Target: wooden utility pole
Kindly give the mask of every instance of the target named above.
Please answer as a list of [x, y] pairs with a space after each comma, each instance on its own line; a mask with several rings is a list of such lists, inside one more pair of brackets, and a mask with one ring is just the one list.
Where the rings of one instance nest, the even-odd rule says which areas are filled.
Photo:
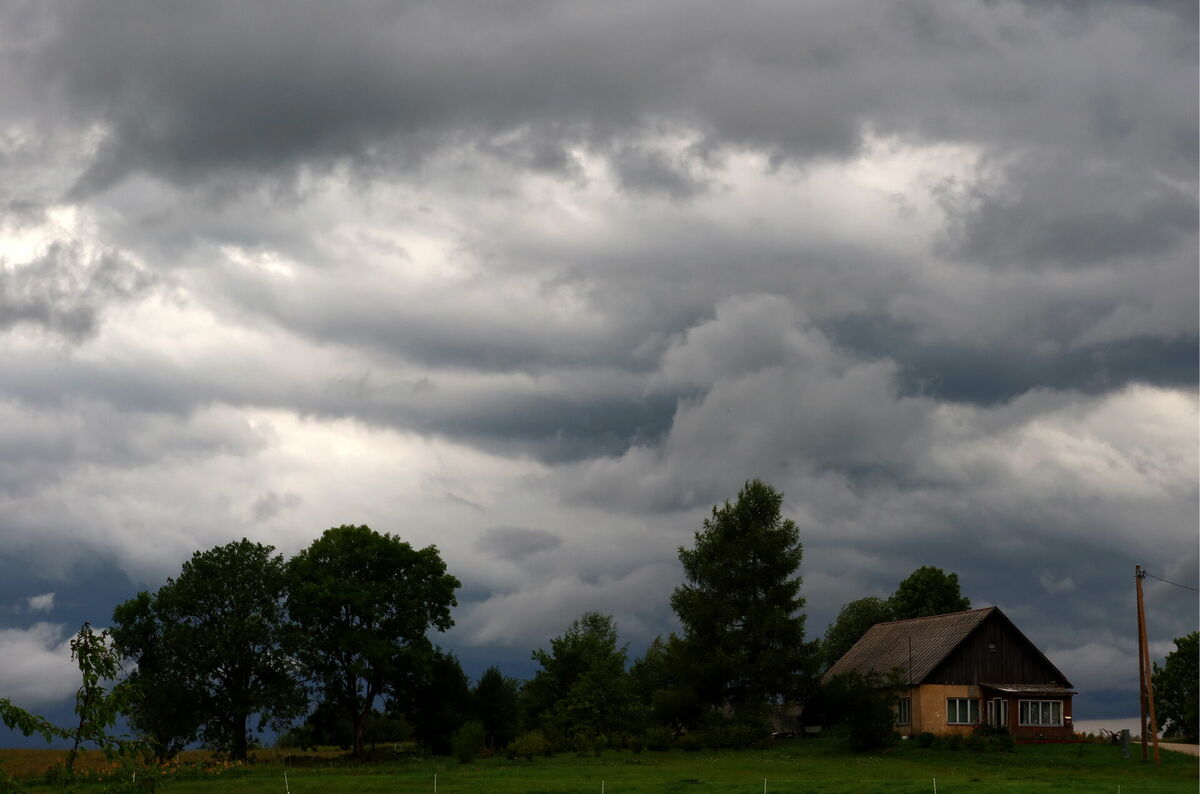
[[1153, 692], [1152, 673], [1153, 669], [1148, 647], [1142, 581], [1145, 576], [1145, 572], [1140, 565], [1135, 565], [1135, 575], [1137, 602], [1138, 632], [1138, 642], [1141, 712], [1142, 750], [1142, 761], [1148, 761], [1146, 737], [1147, 725], [1146, 715], [1149, 710], [1149, 728], [1153, 743], [1155, 764], [1160, 765], [1159, 747], [1157, 733], [1157, 724]]

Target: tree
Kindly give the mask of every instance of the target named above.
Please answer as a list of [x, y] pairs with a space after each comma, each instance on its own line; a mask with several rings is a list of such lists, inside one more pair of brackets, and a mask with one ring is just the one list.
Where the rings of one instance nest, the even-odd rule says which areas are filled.
[[624, 727], [628, 702], [626, 674], [626, 648], [619, 645], [615, 620], [610, 616], [589, 611], [571, 624], [564, 634], [550, 640], [550, 650], [535, 650], [531, 657], [541, 666], [525, 689], [531, 719], [540, 722], [550, 734], [561, 742], [578, 733], [591, 737], [610, 733]]
[[1153, 666], [1153, 683], [1156, 716], [1163, 727], [1165, 735], [1184, 737], [1193, 742], [1200, 738], [1200, 657], [1200, 632], [1194, 632], [1174, 640], [1176, 648], [1165, 657], [1164, 664], [1160, 667], [1156, 662]]
[[283, 604], [286, 583], [283, 557], [272, 554], [274, 548], [244, 539], [203, 552], [197, 551], [182, 567], [178, 579], [170, 579], [154, 596], [144, 593], [113, 611], [121, 651], [139, 661], [137, 691], [151, 696], [135, 709], [133, 719], [161, 737], [179, 740], [188, 734], [184, 717], [175, 725], [165, 713], [172, 705], [157, 698], [168, 693], [186, 699], [173, 704], [176, 710], [191, 711], [202, 740], [238, 761], [246, 758], [252, 717], [254, 730], [283, 729], [304, 710], [305, 698], [293, 659], [286, 646], [286, 625]]
[[888, 602], [876, 597], [865, 597], [845, 604], [834, 621], [827, 630], [821, 645], [822, 662], [826, 668], [832, 665], [839, 659], [875, 624], [892, 620], [892, 611]]
[[82, 681], [76, 695], [74, 710], [77, 717], [76, 727], [66, 733], [72, 743], [64, 762], [66, 779], [73, 779], [74, 767], [81, 744], [93, 743], [111, 758], [119, 748], [119, 742], [108, 734], [108, 730], [115, 722], [125, 702], [127, 689], [119, 684], [109, 689], [105, 683], [117, 680], [120, 669], [118, 653], [111, 647], [108, 632], [95, 633], [86, 621], [70, 644], [72, 660], [76, 662], [80, 670]]
[[894, 670], [891, 674], [848, 672], [833, 677], [823, 688], [828, 712], [838, 715], [839, 723], [846, 726], [851, 749], [861, 751], [892, 744], [896, 736], [894, 725], [895, 715], [893, 710], [898, 694], [904, 689], [904, 678]]
[[519, 704], [520, 684], [516, 679], [504, 676], [497, 667], [493, 666], [487, 669], [480, 678], [471, 694], [474, 714], [484, 727], [487, 745], [493, 749], [502, 749], [517, 736], [520, 722]]
[[191, 687], [185, 669], [190, 665], [174, 656], [180, 649], [172, 646], [167, 636], [166, 624], [157, 611], [155, 598], [149, 592], [141, 592], [134, 598], [119, 605], [114, 609], [111, 633], [115, 648], [122, 657], [133, 659], [137, 667], [124, 679], [132, 694], [126, 716], [131, 726], [146, 735], [153, 745], [156, 758], [160, 763], [172, 758], [198, 736], [201, 714], [195, 709], [180, 704], [198, 704], [204, 699], [201, 691]]
[[414, 654], [402, 679], [389, 681], [387, 687], [390, 692], [389, 709], [393, 714], [402, 713], [413, 726], [417, 737], [434, 755], [443, 755], [452, 751], [452, 740], [456, 731], [471, 718], [471, 693], [468, 679], [455, 655], [433, 647], [428, 653]]
[[[120, 670], [119, 656], [112, 646], [108, 631], [94, 632], [89, 623], [84, 623], [79, 632], [70, 642], [71, 658], [79, 667], [82, 681], [75, 698], [74, 710], [77, 720], [74, 728], [63, 729], [44, 719], [15, 706], [7, 698], [0, 698], [0, 721], [9, 728], [19, 730], [26, 736], [37, 734], [49, 742], [59, 738], [71, 742], [67, 755], [48, 771], [48, 777], [68, 788], [75, 779], [74, 765], [82, 745], [92, 743], [111, 761], [118, 760], [127, 765], [134, 760], [148, 760], [150, 748], [145, 739], [114, 736], [109, 731], [128, 704], [131, 693], [125, 682], [117, 681]], [[23, 791], [11, 777], [0, 771], [0, 791]], [[154, 784], [152, 780], [148, 789], [153, 790]]]
[[687, 725], [696, 723], [701, 715], [702, 707], [686, 657], [686, 649], [681, 640], [672, 632], [665, 641], [661, 636], [654, 639], [640, 658], [630, 666], [629, 676], [636, 727], [643, 731], [654, 725], [667, 726], [677, 737]]
[[365, 721], [389, 682], [401, 680], [404, 667], [413, 665], [413, 657], [428, 654], [433, 650], [425, 634], [431, 627], [443, 632], [454, 624], [449, 610], [457, 604], [454, 593], [461, 583], [446, 572], [446, 567], [434, 545], [418, 551], [391, 534], [380, 534], [366, 526], [343, 526], [329, 529], [290, 562], [288, 609], [300, 633], [299, 655], [325, 699], [348, 715], [354, 730], [354, 753], [362, 754]]
[[970, 609], [970, 600], [961, 594], [957, 573], [947, 574], [939, 568], [932, 566], [921, 566], [901, 582], [888, 602], [893, 615], [891, 619], [900, 620], [956, 612]]
[[696, 535], [693, 549], [678, 549], [686, 580], [672, 595], [671, 604], [683, 624], [685, 650], [702, 698], [713, 706], [730, 706], [734, 712], [753, 712], [799, 695], [810, 671], [812, 653], [804, 641], [805, 623], [798, 571], [803, 556], [795, 522], [781, 517], [782, 494], [758, 479], [747, 482], [735, 501], [715, 508]]

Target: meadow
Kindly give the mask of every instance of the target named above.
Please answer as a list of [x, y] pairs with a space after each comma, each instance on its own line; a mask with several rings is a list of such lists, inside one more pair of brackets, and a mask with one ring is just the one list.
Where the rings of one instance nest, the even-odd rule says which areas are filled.
[[[370, 763], [352, 762], [331, 753], [286, 756], [273, 751], [260, 751], [255, 764], [224, 766], [199, 753], [184, 754], [181, 764], [157, 772], [170, 792], [208, 792], [305, 794], [319, 792], [435, 792], [439, 794], [552, 794], [571, 792], [678, 792], [682, 794], [745, 792], [848, 794], [915, 794], [937, 790], [940, 794], [1010, 792], [1158, 794], [1196, 791], [1200, 767], [1196, 758], [1165, 751], [1161, 767], [1141, 763], [1137, 756], [1123, 760], [1118, 747], [1100, 744], [1022, 745], [1013, 753], [987, 753], [919, 748], [908, 742], [873, 753], [851, 753], [836, 739], [781, 742], [762, 749], [712, 752], [654, 752], [608, 751], [595, 757], [566, 754], [520, 762], [497, 757], [461, 764], [450, 759], [405, 759], [382, 754]], [[40, 779], [41, 772], [60, 752], [0, 750], [5, 770], [23, 780], [28, 792], [56, 790]], [[92, 755], [87, 764], [102, 773], [104, 760]], [[102, 782], [77, 786], [78, 791], [102, 791]]]

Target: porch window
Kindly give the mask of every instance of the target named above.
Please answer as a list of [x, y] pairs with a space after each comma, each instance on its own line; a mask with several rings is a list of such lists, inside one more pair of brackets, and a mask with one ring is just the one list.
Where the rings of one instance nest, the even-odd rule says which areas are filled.
[[1021, 700], [1019, 704], [1019, 724], [1023, 726], [1046, 726], [1061, 727], [1063, 723], [1062, 701], [1056, 700]]
[[911, 724], [911, 697], [902, 697], [897, 700], [896, 718], [895, 721], [897, 725], [907, 725]]
[[970, 698], [947, 698], [947, 724], [979, 724], [979, 700]]

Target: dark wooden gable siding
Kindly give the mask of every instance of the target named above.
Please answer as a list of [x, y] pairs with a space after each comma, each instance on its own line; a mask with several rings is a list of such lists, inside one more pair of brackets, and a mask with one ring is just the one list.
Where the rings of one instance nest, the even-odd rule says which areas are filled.
[[[961, 643], [924, 679], [923, 683], [976, 685], [980, 683], [1049, 684], [1069, 685], [1037, 649], [1008, 621], [994, 612]], [[989, 649], [989, 643], [994, 643], [994, 650]]]

